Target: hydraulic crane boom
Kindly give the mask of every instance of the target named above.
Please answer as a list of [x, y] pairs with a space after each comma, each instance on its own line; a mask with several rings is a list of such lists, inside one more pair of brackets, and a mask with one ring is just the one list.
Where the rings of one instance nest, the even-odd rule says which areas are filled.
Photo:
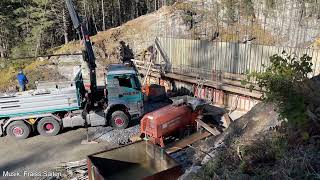
[[91, 100], [92, 100], [95, 101], [91, 98], [95, 96], [91, 96], [97, 92], [96, 72], [96, 68], [95, 57], [91, 42], [89, 33], [85, 22], [82, 22], [73, 4], [72, 0], [66, 0], [66, 4], [74, 27], [82, 37], [85, 45], [85, 49], [84, 54], [85, 60], [88, 64], [88, 65], [90, 72], [90, 84], [91, 84], [90, 88]]

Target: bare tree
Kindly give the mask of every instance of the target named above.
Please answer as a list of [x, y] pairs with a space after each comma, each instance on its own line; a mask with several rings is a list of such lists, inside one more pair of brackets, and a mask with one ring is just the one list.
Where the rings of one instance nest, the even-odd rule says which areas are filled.
[[105, 15], [104, 1], [105, 0], [102, 0], [101, 4], [102, 8], [102, 24], [103, 22], [102, 27], [103, 31], [107, 30], [106, 29]]
[[65, 43], [66, 45], [69, 41], [68, 36], [68, 29], [67, 22], [66, 18], [67, 20], [66, 15], [65, 8], [63, 8], [63, 29], [64, 33], [63, 31]]

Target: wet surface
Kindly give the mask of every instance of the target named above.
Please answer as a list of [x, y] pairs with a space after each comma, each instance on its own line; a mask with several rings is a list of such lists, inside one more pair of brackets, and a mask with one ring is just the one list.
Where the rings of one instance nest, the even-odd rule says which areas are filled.
[[89, 157], [91, 161], [95, 167], [97, 167], [103, 176], [108, 179], [140, 179], [144, 177], [150, 176], [169, 169], [178, 166], [175, 160], [165, 153], [158, 147], [144, 141], [132, 144], [119, 148], [101, 153]]

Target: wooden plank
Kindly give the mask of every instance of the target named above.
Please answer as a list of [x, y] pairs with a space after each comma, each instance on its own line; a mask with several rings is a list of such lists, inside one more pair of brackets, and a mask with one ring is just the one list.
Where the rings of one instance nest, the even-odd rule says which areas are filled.
[[160, 53], [160, 54], [166, 63], [169, 63], [170, 61], [170, 60], [167, 54], [163, 49], [163, 46], [162, 48], [159, 38], [158, 40], [158, 36], [155, 40], [155, 44], [157, 48]]
[[165, 148], [165, 151], [169, 154], [179, 151], [179, 150], [183, 149], [189, 145], [190, 145], [198, 141], [211, 135], [211, 133], [207, 132], [202, 132], [204, 133], [198, 132], [197, 132], [181, 140], [169, 145]]
[[[150, 76], [153, 77], [157, 78], [161, 78], [161, 76], [159, 72], [154, 72], [156, 71], [151, 70]], [[146, 70], [140, 69], [139, 68], [138, 72], [144, 74], [144, 75], [148, 72]]]
[[204, 123], [202, 120], [198, 119], [196, 119], [196, 122], [208, 131], [213, 135], [216, 136], [222, 134], [216, 129], [211, 128], [208, 124]]
[[[208, 81], [203, 85], [210, 87], [216, 88], [217, 89], [235, 93], [252, 97], [259, 99], [260, 99], [262, 95], [261, 92], [254, 90], [251, 93], [250, 89], [243, 88], [217, 82], [212, 81]], [[178, 77], [176, 74], [168, 73], [169, 74], [165, 74], [165, 77], [182, 81], [187, 82], [194, 84], [196, 84], [198, 83], [196, 79], [195, 78], [191, 78], [187, 76], [182, 75], [178, 75]]]
[[[222, 90], [229, 92], [243, 95], [259, 99], [261, 98], [262, 94], [260, 91], [254, 90], [250, 91], [250, 89], [233, 85], [231, 84], [227, 84], [222, 82], [212, 81], [206, 81], [208, 82], [204, 83], [204, 86], [212, 87], [217, 89]], [[178, 75], [174, 73], [168, 73], [164, 75], [164, 77], [189, 83], [193, 84], [197, 84], [199, 82], [194, 78], [189, 76], [183, 75]], [[150, 74], [150, 76], [158, 78], [162, 77], [161, 76], [159, 73], [152, 70], [152, 71]], [[139, 70], [139, 73], [146, 73], [146, 70]]]
[[[146, 70], [149, 68], [141, 65], [135, 65], [138, 69], [139, 67], [139, 71], [142, 70]], [[151, 67], [151, 71], [157, 72], [160, 73], [160, 69], [156, 69], [155, 67]]]
[[224, 119], [223, 126], [226, 128], [228, 128], [232, 121], [230, 117], [229, 118], [229, 114], [226, 113], [223, 115]]
[[[220, 80], [214, 80], [217, 82], [229, 85], [236, 86], [241, 88], [245, 88], [248, 86], [243, 85], [241, 81], [243, 80], [247, 80], [248, 79], [244, 78], [240, 80], [232, 78], [231, 76], [236, 77], [243, 77], [246, 75], [234, 74], [228, 73], [229, 78], [223, 75], [222, 75]], [[191, 78], [197, 78], [199, 75], [199, 73], [191, 73], [193, 72], [184, 73], [179, 70], [174, 70], [173, 73], [175, 74], [189, 76]], [[260, 88], [257, 84], [253, 84], [253, 89], [259, 91], [260, 89]], [[208, 81], [213, 81], [209, 79], [208, 79]], [[225, 74], [227, 73], [222, 73]], [[217, 74], [216, 76], [218, 76]]]

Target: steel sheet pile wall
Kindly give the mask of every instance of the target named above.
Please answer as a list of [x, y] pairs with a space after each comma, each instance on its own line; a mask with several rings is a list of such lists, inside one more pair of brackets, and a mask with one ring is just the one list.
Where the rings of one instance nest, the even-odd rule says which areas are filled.
[[[185, 39], [163, 38], [158, 38], [164, 51], [167, 55], [171, 64], [170, 70], [185, 73], [195, 73], [202, 77], [212, 77], [212, 72], [224, 72], [236, 74], [244, 74], [247, 72], [260, 72], [264, 70], [263, 65], [269, 66], [270, 62], [269, 57], [275, 54], [280, 54], [284, 51], [290, 54], [296, 54], [298, 57], [307, 54], [313, 58], [313, 72], [312, 76], [320, 74], [320, 50], [316, 49], [290, 48], [286, 47], [266, 46], [262, 45], [246, 44], [222, 42], [211, 42], [204, 40], [191, 40]], [[159, 63], [163, 62], [164, 60], [160, 53], [158, 53], [157, 58]]]
[[[265, 66], [270, 65], [269, 57], [275, 54], [281, 54], [284, 50], [289, 54], [295, 54], [299, 57], [305, 54], [307, 54], [312, 57], [313, 65], [313, 72], [310, 76], [318, 75], [320, 72], [320, 50], [314, 49], [293, 48], [247, 44], [220, 42], [211, 42], [204, 40], [194, 40], [167, 38], [158, 38], [159, 46], [165, 54], [166, 58], [170, 64], [167, 70], [172, 73], [179, 75], [183, 75], [191, 77], [204, 84], [204, 86], [176, 81], [175, 82], [174, 88], [184, 94], [194, 94], [198, 97], [209, 100], [216, 104], [227, 106], [232, 109], [249, 110], [256, 104], [258, 103], [258, 100], [241, 94], [226, 92], [219, 89], [209, 87], [205, 85], [207, 81], [215, 82], [223, 84], [230, 78], [234, 81], [239, 81], [245, 77], [244, 74], [252, 72], [261, 72], [265, 70]], [[165, 60], [162, 53], [157, 53], [157, 63], [163, 63]]]

